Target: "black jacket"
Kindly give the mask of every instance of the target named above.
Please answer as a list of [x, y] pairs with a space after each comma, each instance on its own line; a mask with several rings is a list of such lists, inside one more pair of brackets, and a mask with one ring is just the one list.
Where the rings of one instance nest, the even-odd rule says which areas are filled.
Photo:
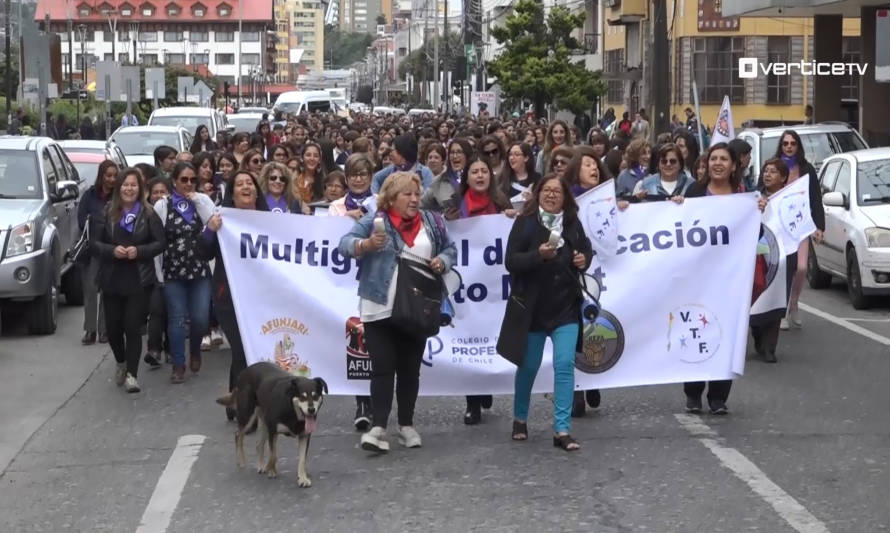
[[85, 226], [88, 215], [92, 220], [96, 220], [104, 217], [104, 212], [109, 198], [102, 199], [95, 184], [84, 192], [79, 202], [77, 217], [79, 227], [82, 231]]
[[[136, 219], [130, 240], [137, 249], [137, 262], [140, 282], [143, 287], [154, 286], [157, 282], [154, 262], [154, 258], [165, 250], [166, 246], [164, 227], [159, 217], [154, 210], [149, 207], [142, 209]], [[119, 224], [112, 221], [105, 210], [100, 218], [94, 220], [91, 224], [91, 232], [90, 251], [93, 257], [99, 259], [100, 263], [97, 282], [99, 288], [107, 287], [111, 281], [115, 263], [129, 260], [114, 258], [114, 251], [115, 247], [123, 244], [120, 238], [123, 231]]]
[[582, 296], [579, 278], [580, 271], [572, 265], [572, 253], [575, 249], [586, 256], [585, 272], [589, 266], [594, 252], [578, 218], [564, 226], [562, 234], [566, 244], [558, 250], [557, 258], [545, 261], [538, 250], [539, 246], [548, 241], [550, 233], [538, 220], [537, 215], [518, 217], [514, 223], [508, 239], [506, 254], [506, 267], [511, 276], [511, 295], [502, 325], [497, 348], [500, 355], [520, 366], [524, 356], [528, 333], [533, 324], [551, 330], [560, 325], [560, 316], [580, 320]]

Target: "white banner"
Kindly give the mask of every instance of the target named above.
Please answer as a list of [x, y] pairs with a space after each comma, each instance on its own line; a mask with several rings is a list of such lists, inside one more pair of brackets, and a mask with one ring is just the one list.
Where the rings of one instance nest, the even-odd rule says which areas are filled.
[[[590, 272], [603, 282], [602, 314], [585, 339], [584, 351], [576, 356], [576, 386], [581, 389], [617, 387], [696, 380], [737, 378], [743, 371], [759, 218], [753, 194], [687, 200], [683, 206], [665, 202], [635, 205], [617, 214], [619, 230], [617, 255], [596, 261]], [[336, 249], [341, 236], [352, 227], [352, 219], [279, 214], [223, 208], [223, 224], [219, 237], [248, 361], [273, 360], [294, 373], [324, 377], [333, 394], [367, 394], [370, 359], [365, 350], [358, 313], [357, 262], [344, 259]], [[509, 289], [509, 277], [504, 266], [507, 238], [513, 221], [499, 214], [449, 222], [448, 230], [457, 247], [463, 286], [453, 297], [456, 311], [455, 327], [443, 327], [439, 335], [428, 340], [422, 366], [421, 395], [512, 394], [515, 367], [497, 354], [495, 347]], [[553, 376], [549, 344], [534, 391], [552, 391]], [[586, 211], [579, 214], [582, 221], [589, 217]]]

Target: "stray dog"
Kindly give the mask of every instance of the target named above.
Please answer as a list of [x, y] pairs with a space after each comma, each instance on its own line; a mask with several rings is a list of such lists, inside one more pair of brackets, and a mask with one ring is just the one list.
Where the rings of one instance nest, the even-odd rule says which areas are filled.
[[[234, 391], [216, 400], [218, 404], [235, 408], [238, 427], [236, 435], [236, 456], [238, 468], [244, 468], [245, 456], [243, 444], [245, 434], [251, 431], [258, 425], [260, 430], [260, 436], [257, 444], [258, 462], [258, 473], [265, 473], [271, 478], [277, 477], [277, 437], [279, 433], [299, 439], [298, 483], [300, 487], [310, 487], [311, 482], [306, 469], [310, 437], [316, 426], [316, 417], [323, 401], [323, 395], [328, 393], [328, 386], [322, 378], [312, 379], [294, 376], [273, 363], [259, 362], [250, 366], [239, 374]], [[267, 462], [263, 465], [265, 446], [268, 439], [269, 457]]]

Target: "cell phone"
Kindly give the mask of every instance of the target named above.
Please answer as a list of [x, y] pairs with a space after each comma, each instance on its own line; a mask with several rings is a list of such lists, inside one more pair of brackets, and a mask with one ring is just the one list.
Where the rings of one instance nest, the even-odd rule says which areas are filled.
[[378, 217], [374, 219], [373, 224], [375, 233], [381, 233], [385, 231], [385, 224], [383, 219]]
[[452, 197], [442, 203], [444, 210], [457, 209], [459, 208], [459, 205], [458, 200]]
[[550, 236], [548, 242], [549, 246], [557, 246], [561, 238], [561, 234], [555, 230], [551, 230]]

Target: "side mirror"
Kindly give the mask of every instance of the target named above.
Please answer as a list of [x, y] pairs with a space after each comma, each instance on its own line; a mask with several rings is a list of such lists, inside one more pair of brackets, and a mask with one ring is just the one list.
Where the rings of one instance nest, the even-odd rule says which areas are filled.
[[823, 195], [823, 203], [825, 206], [838, 207], [847, 207], [847, 200], [844, 194], [840, 192], [828, 192]]
[[61, 181], [56, 183], [53, 200], [56, 201], [64, 201], [78, 198], [79, 193], [78, 182], [74, 181]]

